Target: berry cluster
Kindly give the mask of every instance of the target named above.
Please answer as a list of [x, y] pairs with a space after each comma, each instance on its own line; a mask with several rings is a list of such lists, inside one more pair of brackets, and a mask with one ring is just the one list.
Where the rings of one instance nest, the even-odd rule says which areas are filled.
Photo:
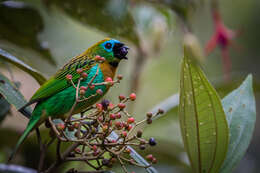
[[[131, 158], [132, 148], [129, 146], [138, 147], [143, 150], [148, 146], [155, 146], [156, 142], [153, 137], [148, 140], [142, 139], [142, 131], [137, 127], [143, 123], [152, 124], [152, 118], [157, 115], [163, 113], [163, 111], [159, 109], [157, 113], [147, 113], [147, 118], [141, 121], [136, 121], [134, 117], [126, 111], [127, 102], [134, 101], [136, 100], [136, 94], [132, 92], [129, 96], [119, 95], [117, 104], [114, 104], [110, 101], [105, 99], [98, 103], [79, 115], [72, 115], [73, 110], [77, 104], [94, 96], [94, 95], [84, 98], [85, 93], [91, 86], [102, 85], [112, 86], [116, 83], [118, 83], [122, 80], [122, 76], [118, 74], [116, 82], [109, 78], [105, 79], [105, 81], [101, 83], [92, 83], [98, 72], [88, 84], [87, 86], [80, 86], [80, 81], [88, 76], [81, 69], [76, 72], [82, 76], [79, 80], [77, 84], [74, 84], [73, 79], [71, 75], [67, 75], [67, 80], [72, 83], [72, 84], [76, 90], [76, 100], [69, 116], [63, 121], [61, 120], [56, 122], [50, 118], [48, 120], [47, 126], [51, 128], [51, 132], [58, 140], [57, 151], [58, 163], [69, 161], [83, 161], [91, 167], [97, 170], [102, 170], [106, 168], [110, 168], [117, 162], [123, 167], [124, 172], [128, 172], [125, 166], [126, 163], [146, 168], [157, 162], [156, 158], [150, 154], [146, 157], [150, 164], [148, 165], [143, 165]], [[63, 154], [60, 154], [60, 146], [62, 142], [74, 142]], [[96, 90], [96, 95], [102, 95], [103, 94], [102, 90]], [[115, 133], [118, 134], [115, 138]]]

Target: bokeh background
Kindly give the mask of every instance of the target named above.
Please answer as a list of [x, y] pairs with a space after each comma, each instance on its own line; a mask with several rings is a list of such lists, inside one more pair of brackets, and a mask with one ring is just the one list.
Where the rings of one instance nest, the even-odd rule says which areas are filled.
[[[129, 60], [121, 62], [118, 74], [123, 74], [124, 79], [120, 85], [113, 87], [106, 97], [114, 101], [120, 93], [127, 95], [133, 91], [137, 93], [137, 101], [129, 109], [137, 119], [145, 118], [145, 113], [161, 102], [179, 92], [179, 80], [180, 64], [183, 53], [182, 43], [183, 39], [182, 22], [181, 17], [188, 15], [188, 20], [193, 32], [197, 37], [202, 47], [204, 46], [214, 32], [214, 27], [211, 14], [210, 0], [113, 0], [24, 0], [22, 1], [0, 1], [0, 48], [9, 52], [27, 64], [41, 72], [46, 77], [51, 76], [60, 67], [72, 57], [82, 52], [94, 43], [106, 37], [112, 37], [124, 42], [130, 47]], [[229, 52], [232, 63], [231, 80], [224, 81], [220, 49], [217, 49], [207, 57], [202, 67], [208, 78], [216, 88], [222, 98], [238, 86], [248, 73], [252, 73], [254, 78], [254, 88], [258, 112], [259, 105], [260, 77], [260, 49], [258, 48], [260, 40], [260, 23], [259, 16], [260, 1], [254, 0], [219, 0], [220, 11], [227, 26], [240, 33], [234, 40]], [[144, 156], [148, 153], [152, 153], [160, 161], [155, 166], [160, 172], [171, 173], [192, 172], [185, 154], [180, 133], [177, 111], [176, 106], [148, 127], [144, 127], [145, 131], [144, 135], [148, 137], [152, 136], [157, 139], [158, 145], [141, 154]], [[9, 108], [6, 103], [0, 102], [1, 123], [0, 128], [0, 162], [5, 162], [22, 132], [25, 128], [28, 120], [12, 107], [7, 114], [4, 108]], [[39, 85], [31, 76], [14, 66], [0, 59], [0, 71], [14, 81], [27, 100], [33, 95]], [[257, 125], [259, 120], [257, 115], [257, 120], [254, 135], [250, 146], [245, 156], [234, 172], [239, 173], [255, 173], [260, 171], [260, 142], [259, 138], [260, 130]], [[33, 133], [24, 144], [15, 159], [15, 163], [32, 168], [37, 168], [38, 158], [38, 148], [36, 139]], [[83, 164], [71, 163], [60, 168], [59, 172], [64, 172], [72, 167], [84, 169]], [[55, 154], [53, 147], [48, 153], [47, 164], [53, 161]], [[144, 169], [129, 168], [138, 172], [145, 172]], [[48, 133], [43, 126], [42, 130], [47, 137]], [[117, 168], [113, 168], [117, 173], [122, 171]]]

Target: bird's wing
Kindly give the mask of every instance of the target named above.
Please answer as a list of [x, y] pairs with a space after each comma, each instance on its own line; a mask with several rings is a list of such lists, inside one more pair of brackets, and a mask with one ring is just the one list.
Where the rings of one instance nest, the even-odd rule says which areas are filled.
[[28, 103], [21, 108], [22, 109], [36, 102], [38, 102], [47, 98], [61, 91], [70, 86], [72, 85], [68, 82], [66, 78], [67, 75], [70, 74], [72, 75], [72, 79], [75, 84], [78, 80], [80, 76], [76, 71], [81, 68], [84, 71], [88, 73], [90, 68], [94, 66], [97, 62], [91, 58], [90, 58], [85, 55], [80, 55], [72, 59], [66, 64], [53, 76], [37, 90]]

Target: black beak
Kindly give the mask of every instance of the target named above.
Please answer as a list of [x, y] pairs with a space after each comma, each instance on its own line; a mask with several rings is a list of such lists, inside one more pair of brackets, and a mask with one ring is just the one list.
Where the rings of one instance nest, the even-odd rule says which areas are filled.
[[128, 50], [129, 48], [122, 43], [115, 43], [114, 47], [113, 48], [114, 56], [120, 59], [128, 59], [126, 56], [128, 52]]

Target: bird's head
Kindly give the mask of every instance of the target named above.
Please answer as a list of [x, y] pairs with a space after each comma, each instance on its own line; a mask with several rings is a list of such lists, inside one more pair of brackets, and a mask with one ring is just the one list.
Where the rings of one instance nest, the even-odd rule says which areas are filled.
[[117, 66], [121, 59], [129, 59], [126, 57], [129, 48], [126, 46], [121, 42], [117, 40], [109, 38], [105, 38], [107, 39], [102, 40], [91, 47], [92, 55], [94, 55], [94, 56], [98, 55], [105, 58], [105, 62], [106, 61], [113, 66]]

